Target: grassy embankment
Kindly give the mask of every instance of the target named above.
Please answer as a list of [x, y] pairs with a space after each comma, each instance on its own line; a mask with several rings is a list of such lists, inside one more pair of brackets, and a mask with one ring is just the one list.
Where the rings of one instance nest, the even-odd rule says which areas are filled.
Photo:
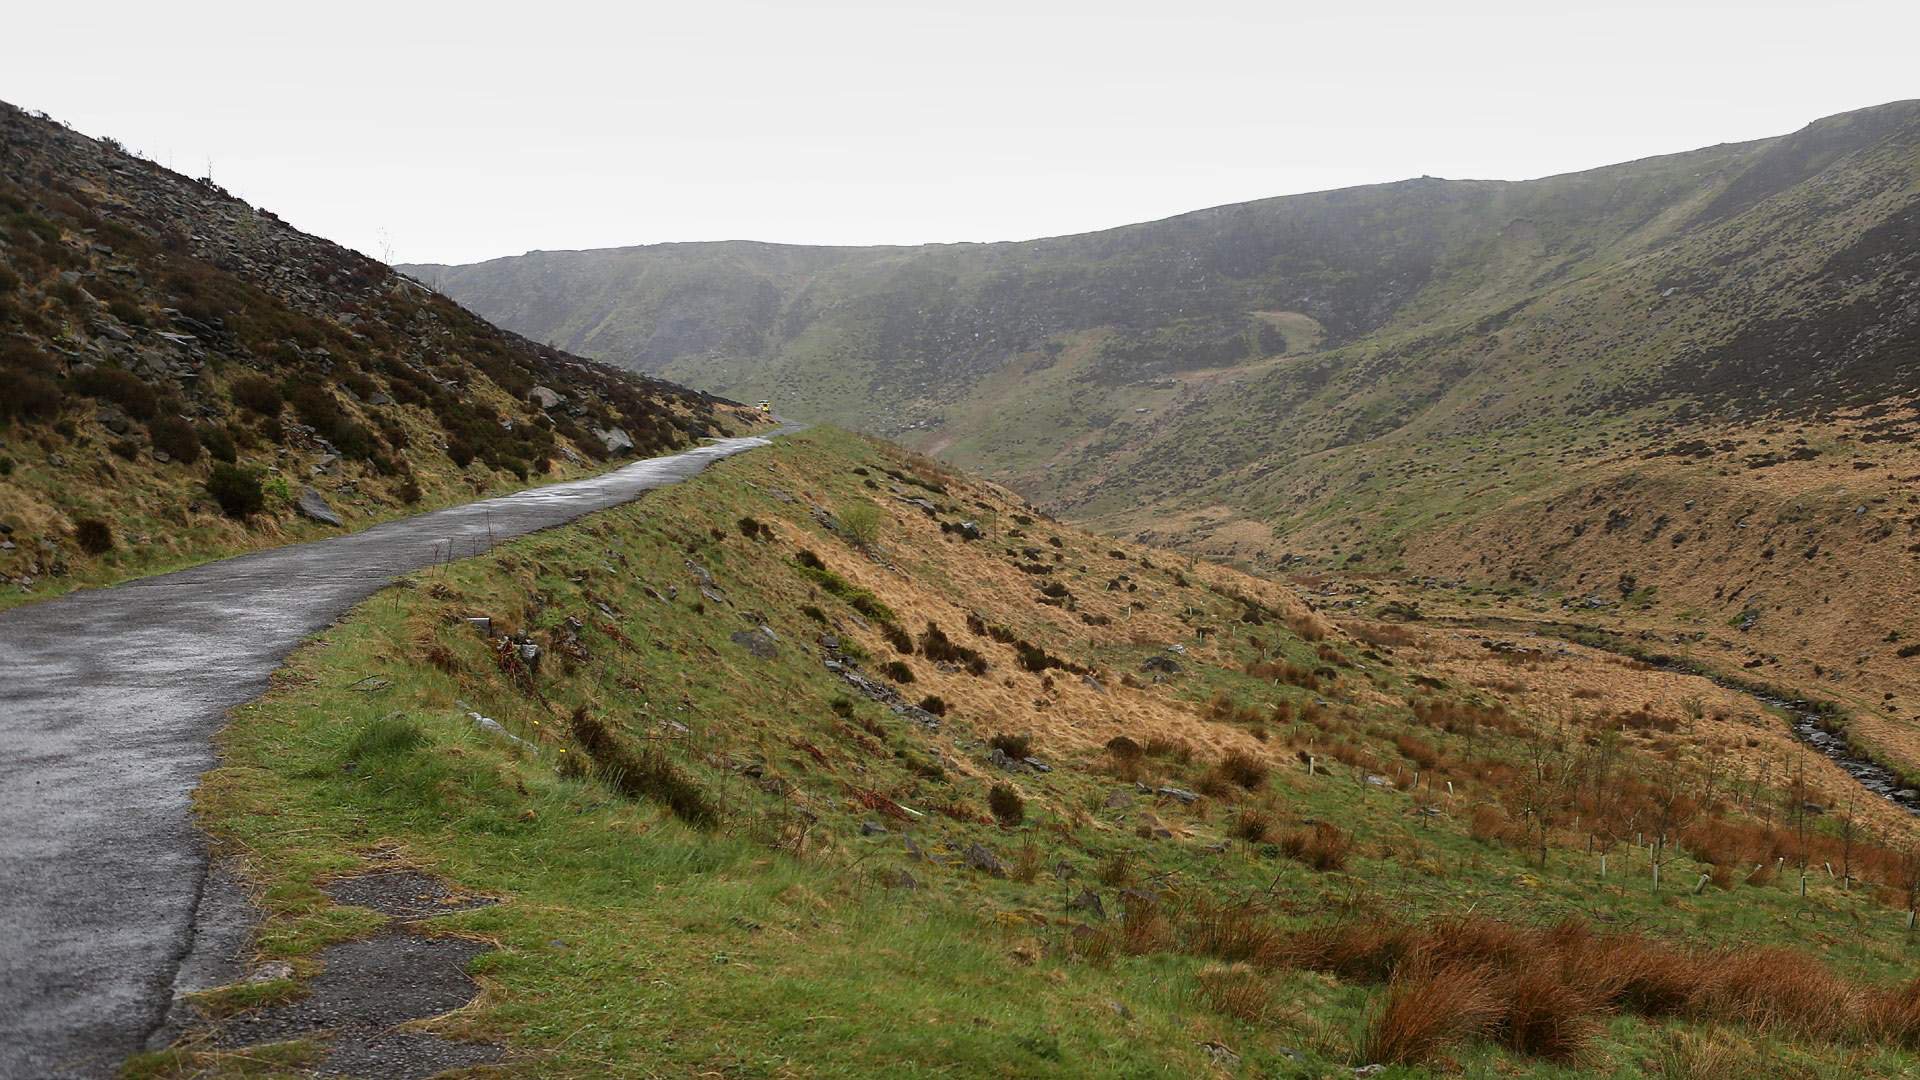
[[[1511, 712], [1487, 693], [1410, 670], [1390, 629], [1341, 632], [1270, 583], [1033, 519], [1005, 493], [855, 437], [820, 429], [718, 465], [694, 481], [389, 589], [295, 655], [264, 700], [239, 710], [199, 798], [204, 821], [257, 881], [266, 918], [258, 949], [309, 975], [324, 944], [370, 931], [372, 915], [330, 903], [318, 884], [374, 865], [413, 864], [504, 903], [433, 920], [430, 932], [480, 935], [499, 947], [474, 965], [485, 994], [435, 1029], [507, 1044], [525, 1075], [798, 1074], [1333, 1075], [1372, 1061], [1523, 1075], [1899, 1075], [1914, 1068], [1911, 996], [1893, 992], [1913, 955], [1899, 924], [1898, 845], [1852, 837], [1852, 887], [1816, 876], [1803, 899], [1791, 871], [1742, 872], [1754, 846], [1795, 845], [1817, 864], [1841, 842], [1835, 821], [1783, 816], [1793, 791], [1776, 777], [1729, 778], [1708, 750], [1673, 737], [1686, 705], [1660, 702], [1629, 718]], [[820, 663], [824, 633], [872, 679], [942, 715], [938, 730], [859, 695]], [[543, 645], [541, 670], [523, 674], [462, 620], [480, 614]], [[216, 1051], [179, 1050], [142, 1063], [150, 1069], [254, 1067]], [[988, 740], [1051, 765], [1050, 773], [994, 765]], [[526, 745], [486, 735], [467, 712], [494, 717]], [[767, 659], [734, 639], [772, 629]], [[1180, 668], [1158, 680], [1142, 664], [1156, 657]], [[1594, 929], [1536, 933], [1570, 919]]]

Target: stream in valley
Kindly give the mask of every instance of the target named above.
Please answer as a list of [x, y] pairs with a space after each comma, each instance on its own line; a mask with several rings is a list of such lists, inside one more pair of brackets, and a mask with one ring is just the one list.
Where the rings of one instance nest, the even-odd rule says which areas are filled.
[[1575, 624], [1503, 619], [1447, 619], [1449, 623], [1483, 629], [1533, 633], [1561, 639], [1635, 659], [1667, 671], [1704, 678], [1721, 687], [1742, 694], [1786, 716], [1795, 738], [1835, 763], [1869, 793], [1920, 816], [1920, 791], [1910, 786], [1897, 772], [1879, 763], [1853, 746], [1843, 732], [1832, 731], [1828, 710], [1808, 700], [1781, 696], [1777, 692], [1743, 680], [1719, 675], [1692, 662], [1661, 653], [1644, 652], [1628, 645], [1619, 635]]

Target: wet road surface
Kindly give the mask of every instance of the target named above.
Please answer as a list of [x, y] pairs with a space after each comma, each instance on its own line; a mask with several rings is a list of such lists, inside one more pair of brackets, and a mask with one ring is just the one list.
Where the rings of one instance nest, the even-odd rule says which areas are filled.
[[0, 1078], [110, 1075], [164, 1020], [180, 965], [194, 945], [195, 912], [207, 875], [207, 852], [190, 814], [190, 792], [214, 760], [211, 741], [228, 709], [263, 694], [270, 674], [293, 648], [397, 576], [441, 560], [485, 552], [492, 542], [561, 523], [693, 476], [715, 460], [769, 443], [747, 436], [629, 465], [597, 477], [544, 487], [373, 527], [363, 532], [241, 556], [158, 577], [26, 605], [0, 616]]

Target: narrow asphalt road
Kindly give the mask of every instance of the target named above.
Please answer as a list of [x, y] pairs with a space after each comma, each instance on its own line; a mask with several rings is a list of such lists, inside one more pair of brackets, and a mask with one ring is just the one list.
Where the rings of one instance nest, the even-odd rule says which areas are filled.
[[190, 792], [214, 760], [211, 739], [231, 707], [263, 694], [270, 674], [293, 648], [398, 575], [453, 557], [483, 553], [493, 541], [558, 524], [691, 477], [718, 459], [769, 443], [747, 436], [632, 464], [597, 477], [548, 486], [385, 524], [358, 533], [255, 553], [107, 589], [78, 593], [0, 613], [0, 994], [0, 1078], [110, 1075], [161, 1023], [171, 1002], [176, 971], [194, 944], [196, 909], [208, 868], [206, 848], [190, 813]]

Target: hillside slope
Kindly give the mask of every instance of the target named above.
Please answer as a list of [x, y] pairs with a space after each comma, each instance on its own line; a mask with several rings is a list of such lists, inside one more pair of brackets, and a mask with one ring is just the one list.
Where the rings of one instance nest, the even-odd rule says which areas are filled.
[[552, 350], [499, 330], [378, 263], [295, 229], [225, 193], [13, 107], [0, 106], [0, 455], [0, 574], [13, 598], [367, 522], [415, 507], [464, 501], [547, 477], [573, 476], [755, 422], [753, 415], [706, 395]]
[[[198, 805], [267, 912], [242, 982], [195, 997], [200, 1019], [174, 1048], [136, 1062], [137, 1075], [286, 1075], [358, 1061], [366, 1074], [425, 1075], [408, 1062], [495, 1063], [512, 1076], [696, 1075], [1345, 1076], [1377, 1064], [1390, 1076], [1909, 1076], [1920, 1032], [1906, 919], [1917, 886], [1913, 816], [1861, 789], [1754, 699], [1696, 678], [1541, 639], [1327, 617], [1272, 581], [1048, 521], [1004, 489], [887, 445], [817, 428], [721, 463], [682, 486], [403, 581], [301, 650], [264, 700], [238, 710]], [[389, 998], [363, 942], [455, 956], [433, 1002]]]
[[1786, 685], [1824, 685], [1872, 709], [1920, 768], [1920, 736], [1899, 732], [1920, 709], [1920, 622], [1884, 597], [1911, 595], [1920, 574], [1920, 520], [1911, 491], [1920, 463], [1920, 101], [1827, 117], [1791, 134], [1515, 184], [1427, 179], [1230, 206], [1100, 233], [1015, 244], [819, 251], [732, 243], [545, 254], [421, 272], [484, 312], [591, 352], [887, 433], [1004, 482], [1062, 515], [1116, 534], [1260, 565], [1430, 576], [1533, 592], [1638, 630], [1713, 642], [1726, 667], [1758, 666]]
[[[1912, 229], [1920, 103], [1903, 102], [1825, 119], [1791, 135], [1519, 183], [1424, 179], [1233, 205], [1097, 233], [1015, 243], [883, 248], [810, 248], [735, 242], [531, 254], [468, 266], [406, 268], [484, 314], [538, 339], [741, 396], [775, 395], [791, 412], [914, 437], [961, 460], [1065, 496], [1091, 485], [1037, 473], [1041, 463], [1101, 468], [1115, 448], [1164, 459], [1156, 470], [1130, 469], [1128, 484], [1169, 476], [1152, 494], [1179, 490], [1195, 469], [1264, 457], [1304, 435], [1311, 446], [1342, 445], [1410, 427], [1430, 414], [1490, 424], [1549, 410], [1562, 416], [1683, 398], [1744, 409], [1865, 402], [1910, 385]], [[1194, 394], [1287, 428], [1285, 439], [1234, 439], [1226, 463], [1180, 452], [1188, 431], [1153, 437], [1163, 409], [1195, 414]], [[1223, 370], [1252, 389], [1211, 395]], [[1101, 439], [1103, 453], [1078, 455], [1076, 437]], [[1843, 335], [1864, 325], [1882, 328], [1855, 343]], [[1824, 347], [1826, 363], [1792, 362]]]

